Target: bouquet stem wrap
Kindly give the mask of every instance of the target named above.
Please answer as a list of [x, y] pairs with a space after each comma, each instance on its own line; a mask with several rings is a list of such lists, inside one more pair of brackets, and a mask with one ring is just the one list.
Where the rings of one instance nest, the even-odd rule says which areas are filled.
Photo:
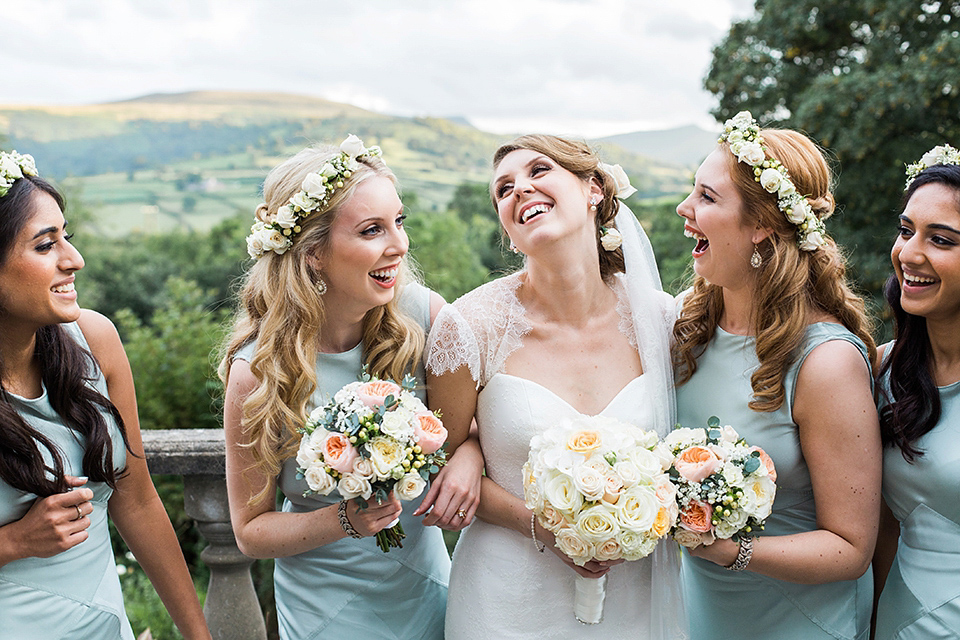
[[574, 614], [578, 621], [587, 624], [598, 624], [602, 618], [605, 593], [606, 579], [605, 575], [597, 579], [583, 577], [578, 574], [575, 583]]

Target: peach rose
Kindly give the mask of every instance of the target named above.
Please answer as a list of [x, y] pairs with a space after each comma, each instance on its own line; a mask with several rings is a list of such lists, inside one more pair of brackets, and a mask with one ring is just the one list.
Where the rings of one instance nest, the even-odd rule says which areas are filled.
[[566, 445], [568, 449], [577, 453], [588, 453], [598, 448], [601, 442], [601, 436], [597, 431], [587, 430], [577, 432], [570, 436]]
[[666, 535], [673, 526], [673, 519], [671, 518], [669, 510], [664, 507], [660, 507], [653, 525], [653, 533], [658, 537], [662, 537]]
[[679, 513], [680, 525], [684, 528], [699, 533], [703, 533], [711, 530], [712, 526], [712, 515], [713, 509], [711, 505], [697, 500], [691, 500], [685, 509]]
[[401, 387], [393, 382], [380, 380], [372, 380], [361, 385], [357, 388], [356, 392], [359, 398], [366, 406], [373, 407], [382, 406], [387, 396], [392, 396], [397, 399], [401, 391]]
[[422, 412], [415, 415], [414, 426], [414, 436], [415, 440], [425, 454], [430, 454], [434, 453], [441, 448], [446, 441], [448, 434], [440, 419], [430, 412]]
[[358, 455], [356, 448], [350, 443], [348, 438], [345, 434], [337, 432], [329, 432], [329, 434], [323, 442], [322, 449], [323, 461], [333, 469], [341, 473], [346, 473], [352, 471], [354, 462]]
[[760, 460], [766, 468], [768, 472], [768, 476], [776, 483], [777, 475], [774, 463], [768, 454], [761, 448], [756, 446], [749, 447], [749, 452], [758, 452]]
[[701, 446], [691, 446], [680, 453], [674, 462], [674, 466], [683, 478], [691, 482], [699, 482], [719, 469], [722, 463], [719, 457], [711, 449]]

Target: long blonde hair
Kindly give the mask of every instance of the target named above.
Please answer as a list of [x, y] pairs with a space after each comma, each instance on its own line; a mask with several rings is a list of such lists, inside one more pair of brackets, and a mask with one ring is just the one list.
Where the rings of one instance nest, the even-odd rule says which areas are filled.
[[[871, 335], [871, 324], [862, 299], [854, 293], [846, 278], [846, 260], [834, 240], [827, 238], [826, 246], [814, 251], [800, 251], [797, 242], [797, 229], [778, 208], [776, 195], [767, 192], [755, 181], [752, 167], [739, 162], [726, 143], [721, 143], [730, 173], [743, 202], [742, 223], [773, 229], [773, 233], [757, 247], [763, 262], [757, 270], [757, 285], [754, 296], [754, 321], [756, 329], [756, 350], [760, 365], [750, 378], [754, 395], [748, 406], [755, 411], [776, 411], [785, 400], [784, 377], [787, 368], [795, 359], [806, 329], [815, 314], [826, 314], [835, 318], [865, 343], [872, 364], [876, 359], [876, 347]], [[799, 193], [805, 194], [814, 213], [821, 219], [829, 218], [835, 207], [830, 169], [820, 149], [804, 135], [793, 130], [767, 130], [761, 131], [770, 155], [785, 166]], [[695, 275], [692, 290], [686, 297], [674, 330], [677, 385], [689, 380], [697, 368], [696, 359], [712, 338], [723, 309], [722, 288]]]
[[[360, 183], [374, 176], [386, 177], [396, 184], [396, 178], [379, 158], [367, 156], [331, 199], [326, 210], [315, 212], [302, 222], [302, 231], [286, 254], [266, 253], [246, 273], [240, 293], [237, 315], [220, 364], [220, 377], [227, 383], [230, 365], [240, 349], [255, 340], [256, 347], [249, 365], [258, 382], [243, 404], [241, 424], [258, 469], [269, 476], [277, 476], [284, 460], [295, 454], [298, 436], [295, 429], [306, 420], [306, 404], [317, 387], [316, 362], [320, 337], [325, 323], [325, 303], [316, 286], [319, 276], [308, 257], [322, 255], [329, 245], [331, 226]], [[404, 259], [401, 263], [395, 297], [390, 302], [367, 311], [363, 319], [362, 343], [364, 361], [372, 375], [398, 380], [415, 371], [425, 340], [422, 326], [397, 307], [404, 285], [417, 277]], [[264, 202], [258, 208], [258, 215], [275, 212], [299, 191], [306, 174], [317, 171], [340, 150], [324, 145], [305, 149], [272, 170], [264, 181]], [[265, 488], [252, 501], [262, 498]]]

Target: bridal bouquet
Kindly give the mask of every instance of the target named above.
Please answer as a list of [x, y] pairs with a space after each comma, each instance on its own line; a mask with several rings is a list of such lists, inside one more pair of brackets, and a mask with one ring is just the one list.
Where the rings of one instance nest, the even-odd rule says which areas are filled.
[[[309, 488], [304, 494], [328, 495], [336, 488], [344, 500], [358, 498], [362, 508], [368, 499], [385, 500], [393, 490], [401, 500], [412, 500], [422, 493], [431, 474], [437, 473], [447, 460], [442, 446], [447, 438], [447, 432], [437, 415], [430, 412], [412, 392], [415, 380], [408, 375], [401, 385], [364, 374], [360, 381], [348, 384], [335, 394], [332, 400], [311, 413], [303, 429], [297, 458], [299, 477], [304, 478]], [[402, 547], [401, 541], [405, 536], [401, 525], [397, 523], [377, 533], [377, 545], [386, 553], [390, 547]]]
[[707, 428], [678, 428], [667, 435], [657, 449], [675, 486], [679, 518], [671, 533], [678, 543], [689, 548], [712, 544], [716, 538], [725, 539], [762, 530], [766, 519], [770, 515], [776, 491], [776, 472], [772, 460], [761, 448], [749, 445], [731, 426], [721, 426], [718, 418], [710, 417]]
[[[670, 531], [678, 515], [675, 489], [653, 450], [659, 441], [657, 435], [621, 421], [603, 416], [584, 416], [557, 426], [531, 439], [529, 457], [523, 468], [525, 505], [533, 511], [541, 525], [555, 535], [556, 546], [580, 566], [591, 560], [637, 560], [650, 554], [660, 539]], [[582, 622], [598, 623], [602, 614], [605, 577], [596, 580], [577, 575], [574, 615]]]

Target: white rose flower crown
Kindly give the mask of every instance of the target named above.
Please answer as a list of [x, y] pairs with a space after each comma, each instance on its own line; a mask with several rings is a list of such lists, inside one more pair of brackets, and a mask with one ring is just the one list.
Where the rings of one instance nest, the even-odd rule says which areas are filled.
[[934, 147], [926, 153], [916, 162], [907, 166], [906, 170], [907, 180], [904, 188], [907, 189], [920, 172], [930, 167], [937, 165], [960, 165], [960, 151], [948, 144], [945, 144]]
[[38, 174], [33, 156], [26, 154], [20, 154], [14, 150], [10, 152], [0, 152], [0, 197], [5, 196], [13, 185], [15, 181], [22, 178], [26, 175], [31, 176], [37, 176]]
[[734, 117], [726, 121], [719, 142], [727, 142], [733, 154], [737, 156], [738, 161], [753, 167], [755, 180], [769, 193], [776, 194], [778, 207], [792, 224], [797, 226], [799, 249], [806, 251], [814, 251], [826, 245], [824, 222], [815, 215], [805, 197], [798, 192], [785, 167], [776, 159], [767, 157], [767, 150], [757, 122], [748, 111], [742, 111]]
[[360, 165], [359, 159], [383, 155], [378, 145], [366, 148], [357, 136], [351, 134], [340, 144], [340, 153], [322, 166], [319, 171], [309, 173], [302, 182], [301, 190], [275, 212], [258, 218], [251, 228], [251, 233], [246, 239], [248, 252], [251, 258], [258, 259], [270, 251], [283, 255], [291, 246], [295, 238], [302, 230], [302, 222], [313, 213], [325, 209], [336, 190], [342, 188], [345, 182]]

